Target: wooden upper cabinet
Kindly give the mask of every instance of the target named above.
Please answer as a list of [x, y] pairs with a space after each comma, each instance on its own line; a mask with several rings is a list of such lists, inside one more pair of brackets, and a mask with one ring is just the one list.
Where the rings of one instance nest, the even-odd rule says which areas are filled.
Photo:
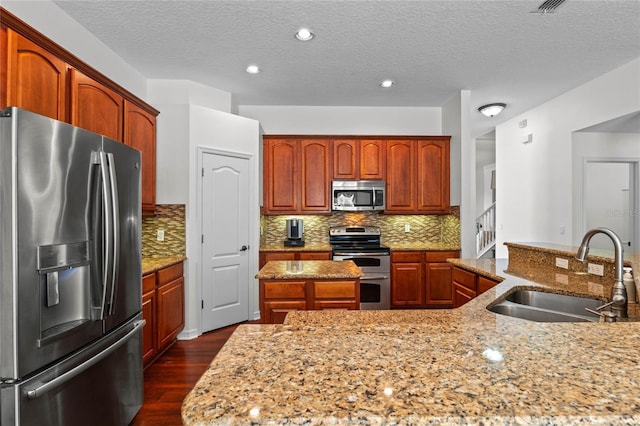
[[65, 105], [67, 64], [53, 54], [12, 30], [3, 28], [3, 44], [6, 44], [6, 53], [6, 73], [3, 92], [2, 107], [13, 106], [21, 108], [61, 121], [66, 121], [66, 112]]
[[359, 155], [360, 161], [359, 174], [359, 178], [363, 180], [382, 180], [385, 176], [385, 140], [360, 140]]
[[123, 142], [123, 118], [124, 100], [122, 96], [112, 90], [75, 69], [70, 69], [70, 91], [71, 95], [70, 112], [71, 124], [101, 134], [117, 141]]
[[335, 140], [333, 144], [333, 179], [353, 180], [358, 178], [359, 164], [359, 141], [355, 140]]
[[449, 138], [444, 139], [422, 140], [417, 142], [417, 210], [425, 212], [438, 212], [447, 211], [450, 207], [450, 169]]
[[415, 140], [388, 140], [386, 146], [386, 211], [409, 212], [416, 210], [415, 183], [416, 170], [415, 153]]
[[299, 179], [297, 179], [298, 171], [298, 156], [297, 141], [285, 139], [265, 139], [263, 152], [264, 158], [263, 170], [264, 178], [264, 209], [265, 213], [273, 212], [272, 213], [295, 212], [299, 210]]
[[139, 107], [125, 99], [124, 104], [124, 143], [141, 151], [141, 171], [142, 177], [141, 182], [142, 211], [143, 215], [152, 215], [155, 211], [156, 185], [156, 117]]
[[317, 140], [313, 139], [300, 141], [300, 157], [301, 173], [300, 177], [301, 191], [301, 203], [300, 208], [302, 212], [331, 212], [330, 195], [330, 185], [331, 179], [330, 170], [331, 146], [329, 140]]
[[333, 143], [333, 179], [354, 180], [380, 180], [384, 179], [385, 171], [385, 146], [383, 140], [364, 140], [335, 139]]

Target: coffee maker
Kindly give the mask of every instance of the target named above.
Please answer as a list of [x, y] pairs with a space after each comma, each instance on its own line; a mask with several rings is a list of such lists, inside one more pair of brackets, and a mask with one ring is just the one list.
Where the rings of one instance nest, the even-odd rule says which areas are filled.
[[288, 247], [301, 247], [305, 244], [302, 238], [303, 234], [303, 222], [301, 219], [297, 219], [287, 219], [286, 222], [287, 238], [284, 242], [284, 245]]

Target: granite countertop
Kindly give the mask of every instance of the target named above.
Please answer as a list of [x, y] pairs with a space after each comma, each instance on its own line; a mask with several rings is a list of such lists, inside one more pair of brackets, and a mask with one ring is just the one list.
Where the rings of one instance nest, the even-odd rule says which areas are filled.
[[186, 256], [180, 255], [176, 255], [172, 256], [142, 256], [142, 275], [150, 274], [164, 268], [186, 260]]
[[310, 260], [302, 261], [268, 261], [255, 277], [262, 280], [290, 280], [313, 279], [338, 279], [349, 278], [353, 279], [362, 277], [363, 274], [359, 267], [352, 261]]
[[568, 271], [557, 276], [555, 270], [510, 269], [507, 260], [451, 260], [456, 264], [502, 282], [458, 309], [445, 310], [339, 311], [299, 311], [288, 314], [284, 325], [240, 325], [182, 404], [183, 424], [430, 424], [539, 425], [580, 424], [627, 425], [640, 423], [640, 322], [594, 323], [537, 323], [492, 313], [485, 308], [516, 287], [546, 287], [558, 291], [598, 294], [604, 286], [591, 277]]

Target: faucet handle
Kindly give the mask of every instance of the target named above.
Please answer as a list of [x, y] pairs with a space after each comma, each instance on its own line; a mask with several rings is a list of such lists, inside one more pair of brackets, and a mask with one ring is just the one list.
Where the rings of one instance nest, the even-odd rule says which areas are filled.
[[594, 314], [595, 314], [604, 319], [604, 322], [616, 322], [616, 316], [613, 312], [609, 311], [599, 311], [602, 309], [613, 304], [615, 302], [610, 302], [606, 304], [599, 307], [594, 310], [589, 308], [585, 308], [585, 310]]

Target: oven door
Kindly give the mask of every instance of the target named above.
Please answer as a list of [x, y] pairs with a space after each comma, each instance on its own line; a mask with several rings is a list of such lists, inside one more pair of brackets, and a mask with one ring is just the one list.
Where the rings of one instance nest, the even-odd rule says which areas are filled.
[[338, 252], [333, 255], [333, 260], [338, 261], [352, 260], [361, 269], [364, 275], [360, 280], [360, 310], [375, 310], [390, 309], [390, 258], [388, 252], [374, 253], [348, 253]]

